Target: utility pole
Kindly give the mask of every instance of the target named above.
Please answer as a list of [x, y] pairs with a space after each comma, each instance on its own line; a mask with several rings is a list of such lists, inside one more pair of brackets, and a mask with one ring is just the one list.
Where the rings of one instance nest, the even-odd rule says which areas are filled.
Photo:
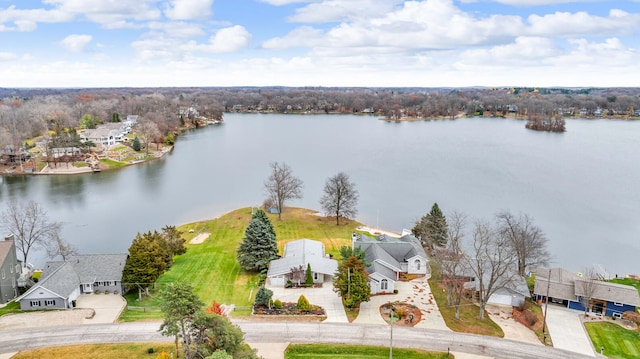
[[543, 329], [542, 327], [544, 343], [546, 346], [546, 339], [547, 335], [546, 330], [546, 321], [548, 304], [550, 287], [551, 279], [551, 270], [549, 267], [548, 272], [548, 280], [546, 293], [545, 300], [545, 308], [543, 318]]
[[392, 359], [393, 357], [393, 324], [395, 317], [395, 308], [393, 307], [391, 307], [390, 318], [390, 344], [389, 359]]

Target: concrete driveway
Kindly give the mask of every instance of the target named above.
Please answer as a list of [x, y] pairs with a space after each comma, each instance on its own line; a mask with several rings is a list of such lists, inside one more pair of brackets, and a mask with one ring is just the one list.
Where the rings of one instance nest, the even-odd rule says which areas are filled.
[[553, 347], [591, 356], [595, 356], [595, 354], [590, 339], [579, 316], [584, 312], [572, 310], [562, 307], [550, 304], [547, 310], [547, 317], [546, 319], [549, 333], [553, 342]]
[[323, 322], [340, 323], [348, 323], [348, 321], [341, 299], [333, 290], [333, 285], [329, 282], [325, 282], [321, 288], [288, 288], [266, 285], [267, 288], [273, 291], [273, 300], [279, 299], [283, 302], [292, 302], [297, 303], [299, 296], [304, 294], [312, 305], [317, 305], [324, 308], [328, 318]]
[[397, 301], [409, 303], [419, 308], [422, 313], [422, 320], [414, 326], [417, 328], [423, 328], [450, 331], [441, 315], [433, 296], [427, 280], [423, 278], [419, 278], [409, 282], [396, 282], [395, 287], [398, 291], [398, 294], [380, 295], [372, 296], [369, 302], [361, 302], [359, 315], [354, 321], [354, 323], [363, 324], [387, 324], [381, 316], [379, 310], [380, 306], [387, 303]]
[[127, 305], [127, 303], [121, 295], [111, 294], [83, 294], [76, 300], [76, 308], [83, 308], [92, 309], [95, 311], [95, 315], [89, 319], [84, 319], [84, 324], [109, 323], [114, 323]]
[[525, 342], [537, 345], [543, 345], [540, 341], [535, 333], [524, 325], [514, 319], [512, 314], [513, 312], [513, 307], [502, 305], [488, 304], [486, 307], [489, 316], [494, 322], [500, 326], [504, 333], [504, 338], [512, 340]]

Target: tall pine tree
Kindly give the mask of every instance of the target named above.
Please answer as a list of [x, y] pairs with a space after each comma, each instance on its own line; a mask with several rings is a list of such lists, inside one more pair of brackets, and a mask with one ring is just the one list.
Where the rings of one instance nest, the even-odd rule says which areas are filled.
[[271, 232], [275, 239], [276, 235], [275, 230], [272, 223], [264, 210], [260, 209], [258, 209], [252, 214], [252, 219], [258, 219], [266, 225], [269, 228], [270, 234]]
[[237, 258], [242, 269], [249, 271], [258, 272], [266, 268], [271, 260], [277, 258], [278, 250], [275, 235], [270, 227], [258, 218], [254, 218], [249, 223], [245, 231], [245, 235], [240, 245], [237, 250]]
[[435, 246], [442, 246], [446, 245], [448, 238], [448, 227], [445, 216], [444, 216], [437, 203], [434, 203], [429, 213], [421, 218], [416, 224], [412, 230], [412, 232], [416, 237], [420, 239], [424, 247], [432, 248]]
[[167, 268], [171, 265], [172, 261], [171, 254], [168, 252], [166, 243], [160, 234], [154, 231], [143, 234], [138, 233], [136, 237], [129, 248], [129, 254], [123, 270], [123, 283], [130, 288], [137, 287], [139, 292], [139, 298], [144, 293], [148, 294], [148, 289]]

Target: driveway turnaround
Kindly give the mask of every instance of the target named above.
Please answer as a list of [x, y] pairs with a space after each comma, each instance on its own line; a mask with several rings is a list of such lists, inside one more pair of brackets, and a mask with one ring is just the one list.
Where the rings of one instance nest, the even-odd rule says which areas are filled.
[[273, 291], [273, 300], [279, 299], [283, 302], [291, 302], [296, 303], [303, 293], [312, 305], [317, 305], [324, 308], [328, 318], [323, 322], [334, 323], [349, 323], [340, 297], [334, 292], [332, 283], [325, 282], [321, 288], [287, 288], [267, 285], [267, 288]]
[[84, 324], [109, 323], [114, 323], [118, 318], [126, 306], [126, 302], [121, 295], [113, 294], [83, 294], [78, 298], [76, 308], [85, 308], [92, 309], [96, 312], [94, 316], [90, 318], [84, 319]]
[[547, 309], [547, 317], [546, 319], [548, 328], [554, 347], [590, 356], [595, 356], [593, 348], [589, 337], [579, 317], [584, 312], [572, 310], [554, 305], [549, 305]]

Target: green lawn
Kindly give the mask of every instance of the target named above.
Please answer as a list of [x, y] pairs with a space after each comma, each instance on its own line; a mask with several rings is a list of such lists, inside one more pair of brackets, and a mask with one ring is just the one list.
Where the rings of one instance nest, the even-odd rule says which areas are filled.
[[21, 313], [20, 306], [18, 302], [13, 301], [8, 303], [4, 306], [5, 307], [0, 308], [0, 316], [7, 314], [16, 313]]
[[[187, 244], [188, 249], [185, 254], [175, 257], [173, 267], [158, 279], [158, 289], [170, 282], [183, 281], [190, 283], [207, 306], [214, 300], [219, 303], [234, 304], [239, 308], [233, 315], [242, 315], [249, 314], [248, 307], [252, 304], [256, 291], [256, 274], [241, 271], [236, 259], [236, 249], [241, 241], [246, 227], [251, 218], [251, 208], [242, 208], [226, 214], [217, 219], [187, 224], [178, 227], [183, 233], [187, 243], [200, 233], [210, 233], [209, 237], [203, 244]], [[277, 234], [278, 246], [281, 252], [286, 242], [302, 238], [306, 238], [323, 241], [327, 253], [337, 254], [341, 246], [350, 244], [351, 234], [360, 223], [347, 221], [339, 226], [329, 219], [323, 217], [315, 216], [313, 211], [296, 208], [286, 208], [280, 222], [275, 215], [269, 215]], [[129, 321], [161, 318], [161, 312], [150, 310], [125, 310], [120, 320]], [[142, 301], [137, 301], [137, 292], [128, 294], [126, 298], [130, 306], [156, 307], [160, 304], [152, 291], [152, 297], [144, 297]]]
[[636, 358], [640, 357], [640, 332], [625, 329], [614, 323], [602, 322], [596, 323], [585, 323], [585, 326], [594, 346], [598, 352], [603, 345], [605, 349], [604, 353], [607, 357], [614, 358]]
[[[358, 358], [377, 359], [375, 358], [383, 359], [389, 357], [389, 347], [369, 346], [343, 345], [335, 344], [290, 344], [285, 352], [285, 359], [301, 359], [322, 358], [341, 359]], [[454, 356], [446, 353], [432, 352], [411, 349], [393, 348], [393, 357], [399, 359], [419, 359], [454, 358]]]
[[[171, 343], [133, 343], [129, 344], [107, 344], [79, 345], [52, 347], [42, 348], [23, 351], [13, 356], [12, 359], [35, 359], [46, 358], [50, 359], [79, 358], [106, 359], [117, 358], [140, 359], [155, 359], [161, 351], [173, 354], [175, 346]], [[149, 348], [153, 348], [153, 353], [148, 353]]]
[[432, 267], [432, 276], [429, 282], [434, 298], [444, 319], [447, 326], [453, 331], [467, 333], [491, 336], [500, 337], [504, 337], [504, 333], [498, 324], [492, 321], [486, 312], [483, 320], [479, 319], [479, 307], [467, 300], [463, 300], [460, 309], [460, 320], [455, 320], [455, 308], [452, 306], [448, 306], [447, 297], [444, 287], [440, 284], [439, 277], [439, 272], [434, 260], [429, 263]]

